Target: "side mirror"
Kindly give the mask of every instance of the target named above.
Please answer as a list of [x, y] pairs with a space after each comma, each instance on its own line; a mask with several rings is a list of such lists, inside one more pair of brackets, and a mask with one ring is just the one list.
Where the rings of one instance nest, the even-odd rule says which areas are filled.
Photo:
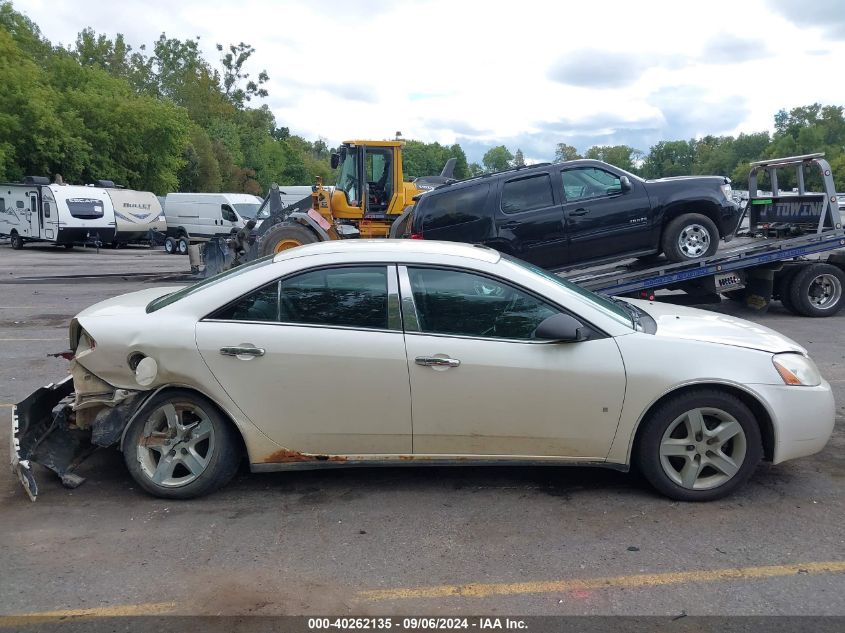
[[624, 193], [631, 191], [632, 187], [632, 183], [628, 177], [624, 175], [620, 177], [621, 192]]
[[582, 323], [570, 315], [559, 313], [546, 318], [537, 327], [534, 333], [534, 339], [556, 342], [577, 342], [587, 340], [583, 330], [584, 327]]
[[337, 153], [332, 153], [331, 156], [330, 160], [330, 164], [332, 169], [336, 169], [339, 165], [340, 161], [340, 155]]

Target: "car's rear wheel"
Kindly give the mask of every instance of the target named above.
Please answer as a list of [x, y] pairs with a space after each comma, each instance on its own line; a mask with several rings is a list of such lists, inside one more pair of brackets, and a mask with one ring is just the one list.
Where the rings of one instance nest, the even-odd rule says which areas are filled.
[[731, 493], [748, 479], [762, 458], [763, 453], [760, 429], [752, 413], [743, 402], [731, 394], [716, 390], [702, 389], [681, 394], [662, 403], [646, 419], [635, 449], [636, 464], [645, 477], [657, 490], [673, 499], [684, 501], [707, 501], [721, 498]]
[[22, 250], [24, 243], [23, 239], [16, 231], [12, 231], [10, 238], [11, 247], [15, 250]]
[[235, 475], [240, 459], [240, 445], [236, 433], [213, 405], [203, 397], [186, 390], [172, 390], [155, 396], [143, 406], [128, 430], [123, 444], [124, 460], [131, 475], [144, 490], [158, 497], [180, 499], [197, 497], [213, 491], [224, 485]]
[[697, 260], [715, 254], [718, 248], [720, 237], [715, 223], [709, 218], [701, 214], [689, 213], [675, 218], [669, 222], [664, 231], [662, 241], [662, 249], [668, 259], [673, 262], [684, 262]]

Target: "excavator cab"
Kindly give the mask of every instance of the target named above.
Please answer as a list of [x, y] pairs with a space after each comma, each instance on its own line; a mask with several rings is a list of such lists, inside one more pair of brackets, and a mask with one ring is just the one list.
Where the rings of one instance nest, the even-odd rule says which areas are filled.
[[338, 170], [338, 177], [335, 189], [331, 199], [331, 211], [334, 218], [343, 219], [372, 220], [385, 220], [390, 215], [398, 215], [404, 209], [405, 199], [402, 178], [401, 152], [402, 142], [396, 141], [370, 141], [364, 142], [350, 141], [342, 144], [337, 153], [332, 156], [332, 166]]

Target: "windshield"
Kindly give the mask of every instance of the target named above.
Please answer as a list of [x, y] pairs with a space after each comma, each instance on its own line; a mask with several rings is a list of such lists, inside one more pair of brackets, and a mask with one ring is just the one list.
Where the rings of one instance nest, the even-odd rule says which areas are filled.
[[337, 189], [343, 191], [346, 195], [348, 203], [354, 206], [358, 204], [358, 200], [360, 188], [358, 180], [357, 165], [357, 150], [353, 147], [349, 147], [342, 153], [344, 157], [343, 162], [340, 167], [337, 184]]
[[230, 269], [174, 292], [167, 294], [152, 301], [146, 306], [146, 312], [151, 313], [180, 300], [203, 289], [214, 285], [226, 279], [234, 277], [259, 267], [271, 264], [275, 254], [271, 254], [248, 263]]
[[244, 219], [255, 219], [259, 209], [261, 207], [261, 203], [236, 203], [232, 205], [240, 217]]
[[583, 298], [604, 314], [629, 327], [636, 329], [635, 321], [630, 311], [611, 299], [584, 289], [577, 285], [559, 276], [549, 272], [539, 267], [508, 255], [502, 254], [502, 259], [518, 266], [529, 270]]

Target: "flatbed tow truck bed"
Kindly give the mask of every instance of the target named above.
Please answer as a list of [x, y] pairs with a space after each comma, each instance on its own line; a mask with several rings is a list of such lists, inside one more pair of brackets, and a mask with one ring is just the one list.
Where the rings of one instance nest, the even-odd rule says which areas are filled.
[[[796, 192], [749, 196], [747, 232], [722, 245], [714, 255], [700, 260], [680, 263], [663, 262], [649, 263], [631, 259], [609, 264], [559, 269], [554, 272], [586, 289], [609, 295], [651, 297], [656, 290], [684, 290], [691, 297], [673, 296], [673, 300], [696, 303], [719, 299], [720, 294], [745, 302], [751, 308], [764, 309], [772, 299], [779, 299], [790, 312], [806, 316], [821, 317], [836, 314], [845, 302], [845, 230], [829, 166], [822, 153], [754, 162], [749, 179], [749, 191], [757, 194], [757, 175], [760, 170], [768, 175], [774, 191], [778, 192], [777, 169], [796, 168], [798, 187]], [[808, 193], [805, 189], [805, 167], [818, 167], [825, 193]]]

